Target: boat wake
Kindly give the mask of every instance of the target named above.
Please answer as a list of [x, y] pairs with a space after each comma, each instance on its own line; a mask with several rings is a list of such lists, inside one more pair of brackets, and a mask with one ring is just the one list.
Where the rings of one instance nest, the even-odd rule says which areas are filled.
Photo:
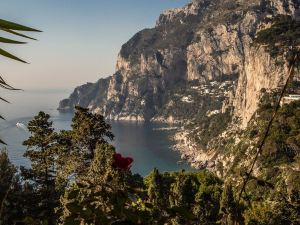
[[16, 125], [16, 127], [23, 130], [27, 132], [28, 130], [28, 129], [23, 123], [17, 122]]
[[159, 128], [155, 128], [152, 130], [159, 131], [166, 131], [177, 130], [180, 128], [178, 127], [163, 127]]

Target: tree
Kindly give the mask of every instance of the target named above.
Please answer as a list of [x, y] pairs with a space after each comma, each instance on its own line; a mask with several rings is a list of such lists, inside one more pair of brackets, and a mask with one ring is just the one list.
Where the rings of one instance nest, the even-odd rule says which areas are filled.
[[28, 146], [24, 156], [30, 159], [32, 168], [28, 169], [24, 168], [21, 168], [22, 174], [26, 180], [33, 184], [36, 194], [35, 198], [39, 199], [39, 203], [36, 209], [37, 217], [41, 217], [41, 219], [47, 218], [47, 225], [55, 224], [54, 208], [57, 204], [57, 195], [55, 189], [55, 184], [56, 172], [55, 168], [56, 148], [55, 149], [56, 134], [52, 126], [52, 122], [49, 121], [50, 115], [44, 113], [44, 112], [41, 112], [30, 121], [28, 125], [28, 129], [31, 135], [28, 139], [23, 142], [23, 145]]
[[192, 211], [193, 211], [193, 207], [195, 202], [195, 195], [197, 191], [198, 187], [198, 182], [196, 181], [194, 176], [190, 174], [185, 174], [184, 172], [180, 172], [175, 178], [175, 182], [171, 184], [169, 200], [170, 202], [170, 215], [180, 224], [187, 224], [195, 219], [195, 218]]
[[70, 175], [76, 176], [81, 173], [84, 173], [86, 169], [88, 169], [94, 157], [94, 153], [97, 145], [102, 144], [107, 144], [109, 140], [113, 140], [114, 136], [111, 131], [111, 126], [107, 123], [105, 121], [103, 116], [98, 114], [93, 114], [87, 109], [78, 106], [74, 108], [76, 109], [75, 114], [72, 121], [71, 127], [72, 129], [68, 131], [61, 131], [58, 136], [57, 146], [59, 155], [57, 161], [59, 179], [61, 180], [61, 183], [67, 183]]
[[64, 193], [64, 189], [67, 187], [69, 182], [73, 179], [77, 172], [86, 169], [81, 166], [84, 165], [84, 158], [79, 149], [76, 149], [73, 144], [72, 136], [71, 135], [72, 131], [70, 130], [66, 131], [62, 130], [57, 134], [56, 141], [56, 150], [57, 154], [56, 163], [56, 183], [57, 189], [58, 189], [63, 193]]
[[204, 173], [198, 172], [200, 173], [196, 173], [198, 180], [200, 184], [198, 188], [197, 192], [195, 196], [195, 204], [193, 210], [194, 215], [196, 216], [198, 223], [202, 225], [209, 224], [214, 224], [218, 221], [218, 217], [220, 208], [221, 188], [221, 181], [213, 175], [207, 172], [202, 172]]
[[62, 225], [73, 224], [91, 224], [95, 225], [118, 224], [132, 224], [132, 222], [136, 216], [131, 211], [131, 200], [129, 196], [131, 192], [128, 181], [130, 180], [131, 174], [129, 170], [115, 167], [116, 164], [114, 154], [115, 156], [115, 150], [113, 146], [108, 144], [98, 144], [95, 151], [95, 156], [90, 166], [86, 172], [76, 177], [75, 181], [70, 187], [66, 189], [65, 195], [61, 198], [62, 212], [63, 212], [60, 220]]
[[293, 223], [292, 218], [290, 212], [290, 206], [286, 200], [286, 199], [282, 198], [280, 199], [264, 199], [266, 200], [262, 202], [260, 201], [254, 201], [251, 203], [251, 207], [248, 208], [243, 215], [245, 219], [245, 225], [269, 225], [288, 224], [293, 225], [291, 224], [296, 224], [298, 223]]
[[164, 198], [165, 196], [163, 192], [163, 178], [161, 174], [159, 172], [157, 168], [155, 168], [150, 176], [149, 175], [150, 179], [148, 190], [149, 201], [156, 207], [161, 208], [165, 205], [166, 201], [164, 201]]
[[195, 202], [195, 195], [197, 190], [194, 184], [195, 182], [193, 178], [193, 176], [190, 176], [186, 174], [181, 173], [175, 178], [175, 182], [171, 185], [171, 197], [170, 201], [173, 203], [171, 205], [182, 207], [184, 207], [188, 209], [190, 209]]
[[220, 213], [222, 217], [221, 222], [221, 224], [228, 225], [233, 225], [235, 220], [234, 218], [236, 214], [236, 210], [237, 205], [235, 201], [234, 196], [233, 188], [231, 184], [225, 184], [224, 186], [224, 190], [223, 190], [220, 202]]
[[104, 144], [108, 143], [108, 140], [113, 140], [114, 136], [111, 131], [111, 126], [105, 122], [104, 118], [102, 115], [90, 113], [88, 109], [77, 106], [75, 108], [75, 113], [74, 117], [72, 121], [73, 122], [71, 126], [72, 128], [72, 139], [79, 148], [86, 153], [86, 159], [89, 160], [93, 159], [95, 149], [98, 144]]
[[[7, 33], [29, 39], [35, 40], [37, 40], [33, 38], [25, 35], [19, 32], [20, 31], [40, 32], [41, 31], [35, 29], [18, 24], [8, 21], [0, 19], [0, 30]], [[15, 60], [25, 63], [27, 63], [25, 61], [0, 48], [0, 55]], [[0, 43], [9, 44], [24, 44], [27, 42], [22, 42], [15, 40], [3, 37], [0, 37]], [[9, 85], [0, 75], [0, 88], [1, 88], [9, 90], [18, 90]], [[0, 101], [8, 102], [7, 100], [0, 97]], [[0, 144], [5, 144], [5, 142], [0, 139]], [[0, 119], [5, 119], [1, 116], [0, 114]]]
[[7, 152], [6, 152], [2, 150], [0, 153], [0, 225], [4, 224], [4, 214], [6, 206], [10, 203], [7, 201], [8, 197], [9, 194], [12, 189], [14, 182], [15, 177], [16, 169], [10, 162], [8, 158]]

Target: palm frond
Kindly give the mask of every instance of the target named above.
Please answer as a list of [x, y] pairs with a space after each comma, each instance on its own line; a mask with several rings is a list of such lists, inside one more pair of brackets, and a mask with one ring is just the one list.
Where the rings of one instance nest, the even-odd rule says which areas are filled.
[[25, 31], [36, 32], [40, 32], [42, 31], [29, 27], [19, 24], [8, 21], [1, 19], [0, 20], [0, 27], [6, 29], [12, 30]]
[[8, 58], [18, 61], [25, 63], [27, 63], [27, 62], [15, 56], [4, 50], [0, 48], [0, 55], [1, 55]]
[[4, 89], [11, 90], [20, 90], [22, 89], [18, 89], [13, 87], [6, 83], [4, 79], [0, 76], [0, 87]]
[[14, 34], [14, 35], [29, 39], [34, 40], [38, 40], [36, 39], [31, 37], [15, 31], [3, 28], [0, 26], [0, 30], [2, 30], [8, 33]]
[[[0, 139], [0, 144], [2, 144], [6, 145], [7, 144]], [[0, 119], [5, 120], [5, 118], [4, 117], [0, 115]]]
[[10, 39], [2, 37], [0, 37], [0, 41], [1, 43], [16, 44], [26, 44], [26, 42], [22, 42]]
[[1, 97], [0, 96], [0, 100], [1, 100], [7, 103], [11, 103], [5, 99]]
[[[42, 31], [36, 29], [19, 24], [11, 22], [6, 20], [0, 19], [0, 31], [3, 31], [7, 33], [13, 34], [13, 35], [33, 40], [37, 40], [36, 39], [21, 33], [20, 32], [20, 31], [31, 32], [40, 32]], [[27, 62], [1, 48], [0, 49], [0, 56], [4, 56], [4, 57], [24, 63], [28, 63]], [[19, 41], [8, 38], [2, 37], [0, 37], [0, 43], [9, 44], [26, 44], [26, 42]], [[9, 90], [20, 90], [13, 87], [6, 83], [4, 79], [0, 76], [0, 88], [1, 88]], [[3, 101], [8, 103], [10, 102], [0, 96], [0, 101]], [[2, 144], [7, 145], [4, 141], [0, 139], [0, 144]], [[0, 119], [4, 120], [5, 118], [4, 117], [0, 115]]]

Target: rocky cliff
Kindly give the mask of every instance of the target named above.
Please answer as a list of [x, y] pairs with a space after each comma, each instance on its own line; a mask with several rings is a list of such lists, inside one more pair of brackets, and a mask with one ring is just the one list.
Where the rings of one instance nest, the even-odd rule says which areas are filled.
[[[183, 123], [185, 130], [176, 137], [180, 142], [189, 147], [189, 151], [184, 156], [192, 161], [200, 162], [204, 165], [216, 158], [216, 152], [212, 151], [208, 154], [204, 149], [208, 149], [210, 145], [208, 138], [213, 135], [218, 136], [230, 126], [230, 120], [239, 121], [239, 127], [246, 127], [248, 122], [257, 108], [262, 89], [271, 90], [281, 85], [287, 70], [287, 65], [278, 64], [262, 47], [258, 48], [251, 44], [257, 32], [267, 26], [266, 18], [271, 18], [279, 14], [298, 16], [300, 0], [193, 0], [182, 8], [168, 10], [161, 14], [154, 28], [142, 30], [136, 34], [126, 43], [122, 47], [117, 60], [115, 74], [94, 84], [89, 83], [76, 88], [69, 98], [61, 101], [59, 105], [59, 110], [66, 111], [72, 110], [76, 104], [90, 108], [93, 112], [102, 114], [107, 118], [117, 120], [134, 120], [138, 121], [151, 120]], [[210, 136], [201, 135], [205, 121], [215, 121], [209, 125], [212, 132]], [[219, 123], [223, 125], [211, 126]]]

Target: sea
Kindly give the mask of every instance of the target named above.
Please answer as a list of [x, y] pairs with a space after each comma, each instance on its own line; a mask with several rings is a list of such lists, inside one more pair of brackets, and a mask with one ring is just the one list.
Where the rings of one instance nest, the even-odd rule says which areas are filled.
[[[40, 110], [50, 114], [53, 125], [57, 131], [70, 129], [73, 113], [61, 113], [57, 111], [57, 107], [60, 100], [69, 96], [70, 90], [37, 90], [7, 91], [1, 90], [0, 97], [4, 98], [11, 103], [0, 102], [0, 114], [6, 119], [0, 121], [0, 138], [8, 144], [6, 146], [0, 145], [0, 148], [5, 148], [10, 158], [11, 162], [17, 166], [23, 166], [30, 167], [30, 161], [22, 156], [27, 148], [21, 144], [29, 137], [30, 133], [26, 130], [26, 125]], [[174, 142], [171, 137], [174, 135], [175, 129], [171, 125], [159, 123], [124, 122], [106, 121], [112, 125], [112, 131], [115, 136], [115, 140], [111, 143], [116, 147], [116, 151], [127, 157], [132, 157], [134, 161], [131, 169], [133, 173], [138, 173], [143, 176], [147, 176], [155, 167], [161, 171], [170, 171], [191, 170], [191, 167], [185, 162], [181, 161], [179, 153], [173, 150]]]

